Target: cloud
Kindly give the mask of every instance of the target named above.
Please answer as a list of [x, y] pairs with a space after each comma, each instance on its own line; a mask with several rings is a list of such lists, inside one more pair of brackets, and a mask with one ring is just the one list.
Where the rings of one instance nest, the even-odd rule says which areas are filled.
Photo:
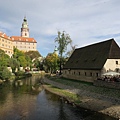
[[120, 9], [119, 4], [120, 6], [120, 1], [118, 0], [99, 0], [101, 1], [95, 0], [73, 0], [75, 1], [69, 0], [36, 0], [22, 0], [18, 1], [14, 0], [3, 0], [5, 1], [1, 1], [0, 8], [0, 16], [1, 14], [0, 23], [0, 30], [4, 32], [10, 36], [15, 35], [20, 35], [20, 31], [23, 19], [26, 14], [26, 16], [28, 21], [30, 32], [30, 37], [34, 37], [37, 41], [38, 45], [38, 49], [40, 53], [44, 56], [46, 56], [48, 52], [53, 52], [54, 50], [54, 46], [57, 44], [53, 41], [57, 35], [57, 31], [65, 31], [70, 35], [72, 40], [73, 40], [73, 44], [78, 45], [77, 47], [79, 47], [97, 42], [98, 42], [111, 38], [111, 37], [118, 41], [118, 44], [120, 44], [119, 40], [120, 36], [120, 28], [119, 30], [120, 22], [120, 18], [119, 13]]

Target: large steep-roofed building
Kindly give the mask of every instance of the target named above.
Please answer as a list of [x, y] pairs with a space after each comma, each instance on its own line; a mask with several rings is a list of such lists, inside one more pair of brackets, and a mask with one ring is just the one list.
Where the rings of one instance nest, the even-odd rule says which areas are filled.
[[94, 44], [80, 48], [76, 49], [75, 50], [67, 62], [64, 66], [63, 72], [63, 76], [68, 78], [75, 79], [92, 82], [98, 78], [96, 77], [99, 77], [104, 73], [108, 71], [116, 71], [118, 72], [120, 68], [120, 49], [118, 45], [117, 44], [114, 39], [111, 39], [109, 40]]

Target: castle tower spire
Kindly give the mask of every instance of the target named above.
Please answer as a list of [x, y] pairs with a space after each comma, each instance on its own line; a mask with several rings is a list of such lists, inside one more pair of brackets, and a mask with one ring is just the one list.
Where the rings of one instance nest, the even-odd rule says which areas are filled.
[[29, 30], [27, 21], [26, 17], [24, 17], [21, 30], [21, 37], [29, 37]]

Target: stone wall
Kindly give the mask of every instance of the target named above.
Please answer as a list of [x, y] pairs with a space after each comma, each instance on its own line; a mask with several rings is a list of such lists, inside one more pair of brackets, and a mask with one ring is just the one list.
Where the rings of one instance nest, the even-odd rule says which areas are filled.
[[99, 86], [109, 88], [120, 89], [120, 82], [110, 82], [99, 80], [95, 80], [94, 83], [95, 86]]
[[100, 71], [98, 70], [63, 70], [63, 72], [62, 76], [66, 78], [78, 80], [90, 82], [94, 82], [94, 80], [96, 80], [100, 75]]

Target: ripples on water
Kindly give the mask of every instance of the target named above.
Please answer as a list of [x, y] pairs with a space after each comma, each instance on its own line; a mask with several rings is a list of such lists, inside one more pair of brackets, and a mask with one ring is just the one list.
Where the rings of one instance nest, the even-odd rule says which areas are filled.
[[64, 101], [60, 100], [60, 98], [59, 97], [48, 92], [44, 90], [44, 89], [37, 94], [31, 94], [31, 91], [29, 92], [31, 86], [27, 84], [27, 86], [25, 83], [25, 85], [12, 89], [8, 86], [4, 87], [6, 88], [1, 88], [0, 86], [0, 120], [116, 120], [112, 118], [104, 115], [98, 114], [97, 114], [94, 112], [88, 111], [84, 109], [78, 109], [70, 105], [64, 103]]

